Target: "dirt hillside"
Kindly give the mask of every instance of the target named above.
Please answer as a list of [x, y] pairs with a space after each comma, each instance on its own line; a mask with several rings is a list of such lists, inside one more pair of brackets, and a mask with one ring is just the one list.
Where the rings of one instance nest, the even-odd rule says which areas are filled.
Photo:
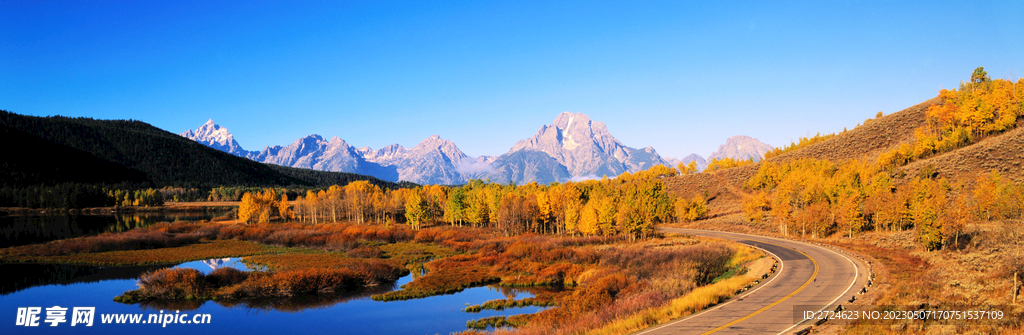
[[[846, 159], [867, 157], [874, 158], [882, 153], [893, 149], [904, 143], [911, 143], [914, 139], [914, 131], [925, 123], [925, 111], [932, 105], [941, 101], [936, 97], [903, 110], [872, 120], [860, 126], [818, 143], [773, 157], [767, 161], [779, 162], [802, 158], [814, 158], [838, 161]], [[723, 215], [740, 212], [742, 198], [745, 193], [742, 184], [756, 173], [761, 163], [747, 165], [713, 172], [678, 176], [666, 180], [667, 189], [674, 195], [689, 198], [706, 190], [710, 200], [709, 205], [713, 216]]]

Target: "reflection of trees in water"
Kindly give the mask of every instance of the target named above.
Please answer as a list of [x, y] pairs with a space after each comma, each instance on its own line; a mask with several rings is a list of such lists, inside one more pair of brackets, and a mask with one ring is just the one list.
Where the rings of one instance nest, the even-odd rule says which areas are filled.
[[109, 215], [71, 214], [36, 215], [22, 215], [0, 216], [0, 233], [5, 239], [0, 241], [0, 247], [16, 246], [50, 241], [96, 234], [104, 232], [122, 232], [136, 228], [145, 227], [159, 222], [192, 221], [208, 220], [228, 212], [224, 210], [201, 212], [164, 213], [160, 212], [120, 213]]
[[106, 227], [105, 232], [122, 232], [137, 228], [145, 227], [162, 221], [163, 217], [157, 217], [148, 215], [132, 214], [121, 214], [117, 215], [114, 215], [114, 222]]
[[0, 243], [0, 247], [5, 247], [22, 245], [75, 237], [99, 232], [111, 222], [113, 217], [68, 215], [46, 215], [42, 216], [8, 216], [0, 217], [0, 231], [5, 238]]
[[114, 222], [106, 227], [106, 232], [121, 232], [130, 230], [136, 228], [146, 227], [161, 222], [194, 221], [200, 221], [209, 220], [219, 215], [223, 215], [223, 211], [218, 212], [202, 212], [196, 213], [192, 212], [180, 213], [147, 212], [121, 213], [113, 215]]
[[424, 266], [425, 262], [421, 262], [423, 263], [416, 263], [408, 266], [409, 269], [412, 276], [413, 281], [414, 280], [424, 275], [428, 272], [427, 268]]
[[[216, 300], [212, 302], [227, 308], [246, 308], [252, 310], [266, 311], [297, 312], [313, 309], [325, 309], [334, 305], [360, 299], [366, 299], [373, 295], [393, 291], [395, 287], [394, 283], [365, 288], [355, 291], [337, 293], [313, 295], [300, 295], [284, 298], [265, 298], [231, 299]], [[162, 310], [195, 310], [208, 302], [201, 300], [154, 300], [140, 303], [139, 304], [143, 309]]]
[[512, 287], [491, 285], [487, 288], [500, 292], [506, 299], [517, 299], [518, 295], [526, 293], [534, 297], [544, 295], [549, 295], [563, 291], [563, 288], [553, 287], [546, 287], [542, 286], [534, 287]]
[[103, 267], [57, 264], [2, 264], [0, 268], [0, 295], [5, 295], [33, 287], [40, 286], [58, 284], [66, 285], [97, 282], [107, 280], [127, 279], [132, 280], [137, 279], [142, 273], [155, 269], [162, 268], [167, 266], [112, 267]]

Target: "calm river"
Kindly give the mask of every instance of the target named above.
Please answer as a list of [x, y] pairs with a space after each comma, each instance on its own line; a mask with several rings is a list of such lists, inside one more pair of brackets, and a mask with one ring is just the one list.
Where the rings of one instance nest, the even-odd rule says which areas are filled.
[[143, 212], [133, 213], [101, 214], [26, 214], [0, 215], [0, 237], [0, 248], [14, 246], [38, 243], [61, 239], [92, 235], [107, 232], [119, 232], [150, 225], [159, 222], [194, 221], [204, 221], [227, 214], [231, 210], [219, 209], [208, 209], [204, 211], [184, 212]]
[[[410, 281], [412, 276], [403, 277], [393, 285], [351, 295], [320, 298], [257, 301], [234, 304], [214, 301], [200, 302], [184, 302], [177, 305], [150, 306], [134, 304], [130, 305], [114, 302], [112, 298], [136, 287], [136, 279], [142, 272], [160, 267], [100, 267], [42, 264], [0, 264], [0, 321], [0, 334], [172, 334], [192, 333], [245, 334], [444, 334], [465, 330], [467, 320], [492, 316], [534, 313], [543, 308], [532, 307], [473, 313], [462, 312], [466, 306], [480, 304], [489, 300], [515, 297], [522, 298], [533, 296], [527, 291], [493, 287], [472, 288], [456, 294], [404, 301], [378, 302], [370, 299], [369, 294], [391, 290]], [[101, 319], [103, 314], [116, 313], [143, 314], [143, 321], [151, 314], [189, 314], [189, 320], [196, 314], [209, 314], [209, 323], [195, 324], [104, 324]], [[185, 263], [176, 266], [194, 268], [208, 274], [215, 267], [228, 266], [246, 270], [245, 265], [236, 259], [220, 259]], [[15, 326], [18, 307], [43, 307], [38, 327]], [[94, 325], [90, 327], [82, 325], [70, 326], [73, 307], [95, 307]], [[53, 306], [68, 307], [67, 322], [52, 327], [46, 322], [46, 309]]]

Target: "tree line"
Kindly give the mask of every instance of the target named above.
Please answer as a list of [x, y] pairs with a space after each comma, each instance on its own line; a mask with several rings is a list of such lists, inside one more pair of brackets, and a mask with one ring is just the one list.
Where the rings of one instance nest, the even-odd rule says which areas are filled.
[[57, 185], [47, 186], [10, 187], [8, 186], [0, 187], [0, 207], [46, 208], [57, 209], [72, 209], [92, 207], [125, 206], [159, 206], [164, 204], [164, 198], [160, 190], [150, 188], [146, 189], [122, 189], [99, 185], [95, 185], [71, 183], [63, 183]]
[[1022, 217], [1024, 210], [1024, 185], [1005, 178], [997, 170], [978, 174], [972, 183], [954, 183], [939, 177], [927, 166], [919, 176], [902, 176], [897, 172], [882, 169], [865, 161], [849, 161], [837, 163], [813, 159], [800, 159], [782, 163], [764, 162], [755, 176], [744, 185], [752, 193], [743, 200], [743, 211], [750, 222], [772, 222], [781, 234], [817, 238], [840, 234], [851, 237], [863, 231], [902, 231], [915, 229], [919, 243], [930, 250], [960, 245], [960, 238], [968, 224], [980, 221]]
[[528, 233], [586, 235], [624, 235], [634, 239], [643, 238], [652, 233], [656, 224], [676, 220], [695, 220], [705, 218], [708, 212], [704, 195], [690, 199], [678, 199], [668, 194], [661, 179], [678, 174], [678, 170], [664, 166], [657, 166], [644, 171], [622, 174], [614, 178], [542, 185], [535, 183], [520, 185], [473, 180], [464, 185], [454, 187], [435, 185], [389, 190], [361, 181], [317, 191], [310, 190], [295, 199], [291, 207], [287, 206], [289, 197], [270, 189], [243, 194], [239, 213], [266, 213], [262, 215], [245, 215], [245, 222], [267, 222], [274, 218], [313, 224], [341, 221], [361, 223], [376, 222], [387, 224], [402, 223], [418, 228], [426, 224], [493, 228], [510, 235]]

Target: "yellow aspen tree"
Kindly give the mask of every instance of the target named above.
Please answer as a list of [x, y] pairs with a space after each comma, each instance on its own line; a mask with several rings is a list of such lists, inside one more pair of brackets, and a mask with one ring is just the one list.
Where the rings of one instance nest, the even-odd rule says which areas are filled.
[[543, 190], [539, 190], [534, 194], [538, 208], [536, 221], [540, 224], [542, 228], [542, 233], [547, 233], [548, 227], [552, 217], [551, 212], [551, 204], [550, 199], [548, 193]]
[[580, 215], [578, 227], [578, 230], [583, 234], [591, 236], [598, 234], [600, 231], [600, 220], [596, 202], [592, 200], [583, 205]]
[[998, 210], [999, 196], [999, 190], [1002, 186], [1002, 176], [996, 171], [979, 174], [975, 180], [975, 187], [973, 192], [976, 202], [976, 210], [980, 218], [987, 220], [996, 219], [1000, 218], [1000, 211]]
[[242, 223], [249, 224], [254, 220], [258, 210], [255, 202], [256, 202], [252, 194], [247, 192], [243, 194], [241, 201], [239, 205], [238, 214], [238, 218]]
[[[768, 195], [765, 191], [758, 191], [743, 199], [743, 208], [745, 216], [749, 222], [762, 222], [764, 219], [768, 211], [771, 210], [771, 204]], [[687, 201], [684, 199], [679, 199], [682, 201]]]
[[408, 192], [405, 204], [406, 213], [405, 214], [407, 221], [412, 227], [414, 229], [419, 229], [426, 216], [424, 202], [419, 191], [414, 189]]
[[288, 199], [287, 193], [282, 193], [280, 201], [278, 203], [278, 209], [280, 217], [283, 221], [287, 221], [294, 216], [291, 206]]
[[643, 227], [643, 219], [639, 210], [632, 203], [623, 201], [619, 205], [615, 220], [619, 230], [625, 233], [634, 241], [641, 235]]
[[620, 230], [615, 225], [615, 218], [617, 213], [615, 201], [609, 197], [602, 197], [599, 202], [597, 208], [599, 216], [599, 227], [602, 234], [608, 236], [617, 234]]
[[944, 240], [943, 231], [943, 220], [945, 216], [946, 200], [946, 191], [939, 182], [928, 179], [920, 179], [914, 183], [915, 191], [913, 201], [914, 217], [914, 223], [920, 243], [929, 250], [933, 250], [941, 248]]
[[566, 203], [564, 214], [564, 233], [571, 234], [581, 233], [580, 226], [581, 218], [584, 206], [581, 205], [578, 199], [570, 200]]
[[863, 225], [863, 222], [861, 214], [859, 196], [851, 193], [840, 197], [838, 206], [834, 206], [834, 216], [839, 227], [848, 234], [848, 237], [852, 238], [854, 233], [860, 232]]
[[947, 237], [952, 236], [954, 249], [959, 249], [959, 237], [969, 224], [973, 223], [975, 218], [974, 211], [969, 204], [968, 194], [961, 184], [959, 193], [955, 200], [950, 205], [947, 212], [948, 218], [942, 226], [942, 235]]
[[303, 196], [297, 196], [295, 202], [294, 209], [292, 213], [293, 217], [298, 218], [299, 221], [306, 224], [307, 218], [305, 215], [307, 206], [305, 200]]
[[264, 191], [256, 193], [255, 200], [256, 211], [258, 216], [258, 222], [263, 223], [268, 223], [272, 215], [278, 198], [275, 189], [265, 189]]
[[320, 202], [318, 198], [317, 193], [311, 190], [307, 190], [305, 199], [308, 207], [308, 214], [312, 223], [314, 224], [318, 224], [319, 210], [320, 206]]

